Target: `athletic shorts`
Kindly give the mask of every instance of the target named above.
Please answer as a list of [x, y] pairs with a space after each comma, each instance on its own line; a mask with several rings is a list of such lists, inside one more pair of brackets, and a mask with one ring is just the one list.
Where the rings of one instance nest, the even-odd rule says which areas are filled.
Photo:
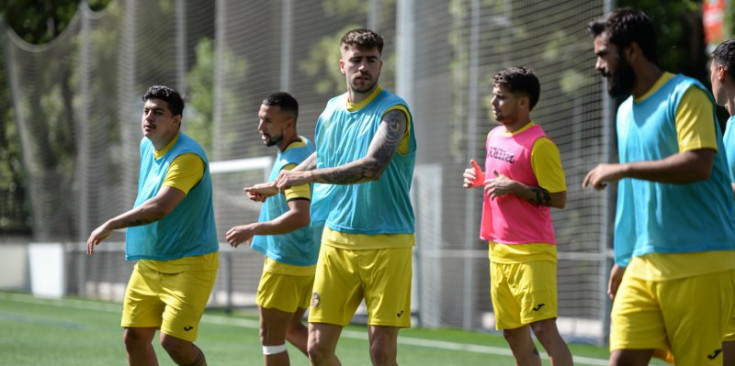
[[[156, 270], [143, 261], [139, 261], [135, 266], [127, 287], [124, 303], [121, 323], [121, 327], [151, 327], [160, 328], [161, 332], [189, 342], [194, 342], [197, 338], [199, 327], [199, 322], [204, 311], [215, 282], [217, 270], [215, 265], [214, 269], [200, 270], [191, 270], [174, 273], [164, 273]], [[218, 260], [218, 256], [214, 255], [211, 259]]]
[[259, 284], [256, 299], [256, 304], [262, 308], [275, 309], [293, 314], [298, 309], [306, 309], [309, 305], [314, 279], [314, 266], [303, 267], [290, 265], [278, 262], [266, 257], [263, 272]]
[[496, 329], [515, 329], [542, 320], [556, 318], [557, 314], [557, 284], [556, 277], [557, 267], [556, 263], [548, 261], [534, 261], [522, 263], [500, 263], [490, 262], [491, 297], [496, 319]]
[[323, 245], [319, 253], [309, 316], [309, 323], [324, 323], [344, 326], [348, 325], [360, 303], [365, 300], [368, 316], [368, 324], [377, 326], [410, 327], [412, 259], [412, 248], [377, 249], [373, 250], [349, 250]]
[[722, 365], [722, 338], [726, 328], [731, 319], [731, 314], [735, 299], [735, 284], [733, 280], [734, 271], [730, 270], [684, 278], [661, 281], [649, 281], [630, 276], [624, 276], [613, 304], [611, 316], [610, 351], [625, 349], [653, 349], [660, 353], [668, 349], [678, 365]]

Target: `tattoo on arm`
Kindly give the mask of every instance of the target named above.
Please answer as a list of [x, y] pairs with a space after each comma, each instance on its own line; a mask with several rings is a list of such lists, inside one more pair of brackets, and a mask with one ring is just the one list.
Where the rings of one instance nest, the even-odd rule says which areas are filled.
[[325, 171], [315, 176], [317, 182], [323, 183], [340, 184], [353, 184], [378, 179], [385, 170], [396, 152], [407, 128], [407, 118], [405, 112], [398, 110], [392, 110], [384, 115], [376, 133], [372, 140], [365, 157], [355, 162], [331, 169], [325, 169]]
[[551, 202], [551, 197], [548, 191], [540, 187], [533, 187], [531, 190], [535, 195], [533, 199], [531, 199], [532, 202], [538, 204], [538, 205], [549, 206]]
[[292, 170], [307, 171], [308, 171], [316, 169], [317, 157], [316, 152], [314, 152], [301, 163], [296, 167]]

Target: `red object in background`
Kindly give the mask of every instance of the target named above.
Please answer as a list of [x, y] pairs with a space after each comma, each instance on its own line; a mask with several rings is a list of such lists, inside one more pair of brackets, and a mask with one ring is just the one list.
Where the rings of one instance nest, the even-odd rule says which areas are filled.
[[724, 28], [724, 18], [725, 14], [726, 0], [703, 0], [703, 17], [704, 33], [706, 42], [711, 44], [723, 42], [724, 38], [723, 30]]

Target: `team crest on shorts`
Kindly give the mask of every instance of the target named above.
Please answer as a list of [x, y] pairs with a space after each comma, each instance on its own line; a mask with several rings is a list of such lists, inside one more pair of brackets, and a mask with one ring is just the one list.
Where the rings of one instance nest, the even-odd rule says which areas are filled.
[[314, 308], [318, 308], [320, 304], [320, 296], [317, 292], [313, 292], [311, 299], [310, 306]]

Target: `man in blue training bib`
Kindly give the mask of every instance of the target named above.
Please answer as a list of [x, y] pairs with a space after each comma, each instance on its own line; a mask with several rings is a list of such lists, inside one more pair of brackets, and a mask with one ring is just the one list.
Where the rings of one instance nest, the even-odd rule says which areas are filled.
[[602, 189], [609, 183], [617, 182], [618, 189], [614, 235], [615, 264], [611, 272], [608, 292], [613, 300], [610, 337], [611, 365], [644, 365], [655, 355], [664, 355], [669, 351], [679, 365], [721, 365], [722, 338], [735, 301], [734, 265], [735, 261], [735, 207], [721, 134], [716, 119], [713, 98], [702, 84], [694, 79], [661, 71], [657, 62], [655, 27], [649, 17], [638, 9], [622, 8], [590, 23], [588, 29], [593, 37], [597, 70], [607, 79], [609, 95], [616, 97], [627, 97], [618, 108], [616, 122], [620, 163], [602, 163], [589, 172], [582, 185]]
[[[244, 242], [251, 242], [251, 247], [265, 256], [263, 271], [258, 288], [256, 300], [260, 310], [261, 341], [266, 365], [290, 365], [285, 343], [286, 339], [306, 355], [308, 331], [302, 320], [310, 300], [319, 248], [322, 225], [317, 222], [310, 222], [312, 194], [311, 185], [304, 184], [286, 189], [283, 193], [267, 198], [262, 206], [258, 222], [233, 227], [226, 234], [227, 242], [235, 247]], [[291, 170], [315, 152], [313, 144], [305, 137], [299, 135], [296, 128], [298, 113], [298, 101], [286, 92], [277, 92], [263, 99], [258, 115], [258, 130], [265, 145], [278, 147], [278, 152], [269, 179], [274, 181], [282, 171]], [[256, 201], [263, 201], [261, 196], [251, 192], [249, 198]]]
[[124, 301], [121, 325], [124, 329], [124, 340], [130, 365], [159, 365], [151, 343], [158, 328], [161, 332], [160, 343], [176, 364], [198, 366], [207, 364], [203, 352], [193, 344], [198, 334], [200, 320], [215, 282], [219, 256], [212, 200], [212, 187], [206, 154], [198, 143], [180, 131], [184, 103], [179, 93], [165, 86], [151, 86], [142, 98], [144, 102], [141, 126], [144, 137], [140, 145], [141, 162], [137, 198], [132, 209], [107, 221], [92, 232], [87, 240], [87, 253], [92, 255], [95, 247], [108, 237], [113, 230], [126, 228], [126, 260], [138, 260], [129, 281]]
[[[329, 192], [322, 209], [328, 210], [316, 272], [309, 316], [309, 337], [308, 354], [313, 365], [339, 365], [335, 350], [343, 327], [348, 325], [363, 298], [367, 305], [371, 360], [374, 365], [396, 365], [398, 329], [410, 326], [412, 248], [415, 242], [414, 217], [409, 194], [415, 160], [416, 144], [412, 118], [406, 102], [378, 85], [382, 62], [383, 40], [377, 33], [366, 29], [356, 29], [347, 32], [340, 41], [340, 70], [346, 77], [347, 92], [331, 99], [318, 119], [315, 136], [317, 152], [293, 170], [283, 171], [274, 183], [253, 187], [251, 191], [269, 195], [274, 191], [313, 182], [329, 184]], [[312, 214], [321, 217], [321, 210], [312, 210]]]

